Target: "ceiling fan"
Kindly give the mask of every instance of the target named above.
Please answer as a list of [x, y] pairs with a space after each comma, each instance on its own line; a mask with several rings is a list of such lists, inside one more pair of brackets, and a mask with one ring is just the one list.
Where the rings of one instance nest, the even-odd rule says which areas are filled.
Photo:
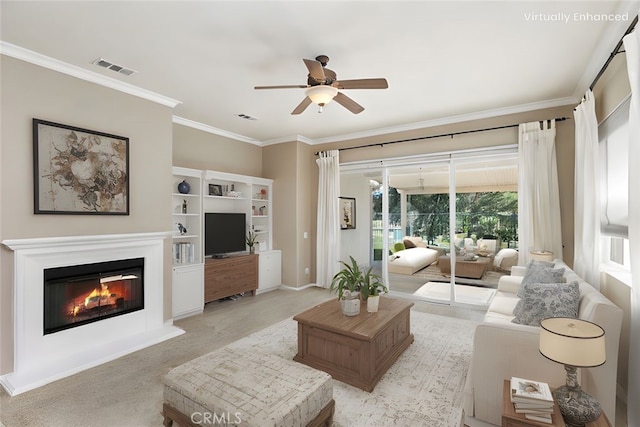
[[303, 60], [309, 72], [306, 85], [255, 86], [254, 89], [304, 88], [306, 97], [302, 101], [291, 113], [293, 115], [301, 114], [311, 103], [315, 103], [320, 107], [318, 112], [322, 112], [324, 105], [334, 100], [341, 105], [356, 115], [365, 109], [352, 99], [339, 90], [346, 89], [385, 89], [389, 87], [386, 78], [375, 78], [344, 80], [338, 80], [335, 72], [325, 67], [329, 60], [328, 56], [324, 55], [319, 55], [314, 60], [306, 59]]

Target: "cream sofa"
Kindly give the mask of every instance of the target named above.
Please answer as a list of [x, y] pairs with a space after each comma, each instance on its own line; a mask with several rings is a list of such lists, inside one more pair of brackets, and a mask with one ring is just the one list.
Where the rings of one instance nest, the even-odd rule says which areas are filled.
[[391, 273], [411, 275], [420, 270], [437, 261], [440, 251], [427, 247], [427, 243], [420, 237], [410, 236], [404, 236], [403, 241], [405, 249], [397, 251], [389, 256], [388, 271]]
[[389, 257], [388, 271], [391, 273], [403, 274], [410, 275], [437, 261], [439, 252], [437, 250], [424, 247], [416, 247], [398, 251]]
[[[475, 332], [472, 358], [464, 390], [464, 410], [468, 426], [491, 424], [501, 426], [501, 413], [503, 381], [514, 376], [547, 382], [552, 388], [565, 384], [566, 374], [563, 365], [548, 360], [539, 353], [539, 326], [530, 326], [512, 323], [514, 307], [519, 299], [516, 295], [526, 268], [517, 266], [512, 268], [511, 275], [502, 277], [499, 282], [497, 292], [483, 320]], [[580, 292], [578, 317], [598, 324], [605, 330], [606, 363], [599, 367], [579, 370], [579, 380], [583, 388], [599, 401], [609, 420], [615, 420], [617, 367], [619, 341], [622, 319], [622, 310], [615, 305], [560, 261], [555, 260], [555, 267], [565, 267], [565, 282], [578, 281]]]

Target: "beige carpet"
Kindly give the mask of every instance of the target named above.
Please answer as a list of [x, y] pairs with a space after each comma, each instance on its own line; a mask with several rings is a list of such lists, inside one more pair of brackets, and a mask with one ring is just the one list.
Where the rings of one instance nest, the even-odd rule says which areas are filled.
[[[489, 288], [466, 285], [455, 284], [455, 288], [456, 302], [478, 305], [488, 305], [491, 301], [496, 293], [495, 289]], [[432, 301], [441, 302], [445, 302], [450, 300], [450, 284], [441, 282], [428, 282], [412, 294]]]
[[[97, 427], [128, 427], [161, 426], [162, 378], [173, 367], [225, 345], [253, 345], [245, 337], [255, 333], [270, 345], [288, 353], [291, 358], [295, 350], [295, 322], [288, 322], [286, 343], [269, 338], [262, 330], [269, 325], [274, 325], [312, 306], [334, 298], [326, 289], [313, 288], [298, 292], [279, 290], [237, 300], [207, 304], [204, 314], [178, 321], [177, 325], [186, 329], [186, 334], [14, 397], [0, 390], [0, 418], [5, 427], [65, 427], [74, 426]], [[456, 411], [469, 360], [473, 330], [483, 316], [483, 312], [417, 301], [412, 314], [415, 341], [378, 385], [374, 393], [370, 395], [346, 385], [336, 386], [336, 395], [342, 389], [337, 407], [341, 414], [335, 426], [360, 425], [380, 426], [395, 425], [437, 426], [446, 424], [447, 416]], [[395, 423], [392, 419], [404, 404], [405, 398], [413, 408], [399, 418], [416, 421]], [[397, 377], [399, 384], [386, 380], [397, 368], [402, 368]], [[431, 416], [422, 415], [427, 411], [446, 417], [432, 423]], [[349, 424], [352, 419], [369, 410], [373, 414]], [[427, 399], [416, 399], [427, 394], [433, 395]], [[419, 319], [432, 319], [424, 323]], [[283, 329], [281, 324], [274, 329]]]
[[[411, 311], [411, 327], [415, 341], [388, 370], [372, 392], [368, 393], [350, 385], [334, 380], [334, 397], [336, 404], [334, 427], [373, 426], [403, 426], [456, 427], [461, 425], [461, 400], [472, 348], [472, 340], [476, 322], [450, 318]], [[297, 351], [297, 322], [286, 320], [231, 344], [231, 346], [249, 351], [256, 350], [265, 351], [291, 360]]]

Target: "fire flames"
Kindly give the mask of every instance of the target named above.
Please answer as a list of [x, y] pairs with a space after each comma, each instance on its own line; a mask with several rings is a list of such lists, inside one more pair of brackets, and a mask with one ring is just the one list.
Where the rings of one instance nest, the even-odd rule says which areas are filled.
[[110, 305], [116, 305], [116, 294], [110, 292], [108, 285], [105, 283], [101, 283], [101, 287], [95, 289], [84, 298], [84, 303], [79, 305], [75, 305], [73, 309], [73, 316], [75, 316], [82, 310], [89, 310], [93, 308]]

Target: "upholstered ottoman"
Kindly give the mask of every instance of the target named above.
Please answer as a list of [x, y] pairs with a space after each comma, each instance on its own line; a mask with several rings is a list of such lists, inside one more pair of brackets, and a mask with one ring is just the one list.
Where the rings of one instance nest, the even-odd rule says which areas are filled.
[[330, 375], [302, 364], [270, 354], [244, 351], [225, 347], [173, 368], [164, 378], [164, 403], [163, 407], [164, 425], [170, 427], [174, 421], [181, 426], [231, 425], [252, 426], [331, 426], [334, 410], [332, 379]]

